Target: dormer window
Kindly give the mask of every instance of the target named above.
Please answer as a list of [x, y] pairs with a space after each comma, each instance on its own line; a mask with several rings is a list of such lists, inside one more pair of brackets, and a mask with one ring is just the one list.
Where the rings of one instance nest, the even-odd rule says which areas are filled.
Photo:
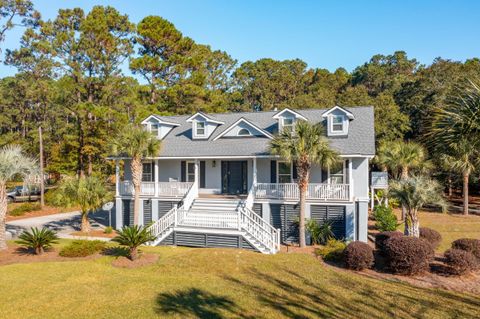
[[202, 137], [206, 135], [205, 126], [205, 122], [196, 122], [196, 136], [198, 137]]
[[332, 132], [342, 133], [344, 130], [344, 116], [342, 115], [333, 115], [332, 118], [331, 123], [332, 127], [331, 128]]
[[239, 130], [237, 134], [239, 136], [251, 136], [251, 132], [247, 129], [245, 128], [243, 128]]
[[292, 132], [294, 131], [294, 119], [292, 118], [283, 118], [282, 129], [287, 131]]
[[322, 117], [326, 119], [327, 123], [327, 136], [347, 136], [349, 128], [349, 122], [354, 119], [354, 115], [349, 111], [338, 106], [335, 106], [322, 114]]
[[150, 127], [150, 132], [151, 132], [153, 136], [158, 137], [159, 127], [159, 125], [157, 124], [151, 124]]

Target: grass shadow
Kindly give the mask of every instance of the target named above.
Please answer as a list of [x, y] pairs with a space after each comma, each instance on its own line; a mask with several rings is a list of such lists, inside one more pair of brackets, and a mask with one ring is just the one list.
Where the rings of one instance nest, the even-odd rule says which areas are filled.
[[127, 248], [118, 246], [114, 246], [116, 247], [109, 247], [105, 248], [102, 252], [102, 254], [106, 256], [123, 257], [128, 257], [129, 255], [129, 251]]

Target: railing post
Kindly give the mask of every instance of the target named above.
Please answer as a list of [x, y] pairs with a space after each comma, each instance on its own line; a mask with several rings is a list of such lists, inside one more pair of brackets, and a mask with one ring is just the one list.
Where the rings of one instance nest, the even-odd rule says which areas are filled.
[[159, 160], [157, 159], [155, 160], [154, 161], [154, 196], [157, 197], [159, 196], [159, 170], [158, 172], [159, 166]]
[[237, 213], [237, 221], [238, 225], [236, 226], [238, 226], [238, 230], [241, 231], [241, 209], [239, 209]]
[[178, 219], [178, 213], [177, 204], [175, 204], [173, 210], [174, 208], [174, 227], [178, 226], [177, 225]]
[[115, 160], [115, 171], [116, 189], [116, 196], [119, 196], [120, 194], [120, 173], [119, 160]]

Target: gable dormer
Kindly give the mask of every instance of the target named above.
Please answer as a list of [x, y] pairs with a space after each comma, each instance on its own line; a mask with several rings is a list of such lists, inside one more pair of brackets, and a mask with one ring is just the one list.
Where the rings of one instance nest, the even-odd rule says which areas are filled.
[[187, 123], [188, 122], [192, 123], [192, 139], [208, 139], [216, 128], [220, 125], [225, 124], [222, 122], [214, 119], [201, 112], [199, 112], [187, 119]]
[[286, 108], [281, 111], [277, 113], [272, 118], [277, 119], [278, 123], [278, 131], [281, 132], [285, 129], [286, 130], [294, 131], [295, 123], [299, 120], [307, 120], [306, 118], [299, 113], [294, 111], [287, 108]]
[[227, 128], [221, 133], [213, 139], [216, 140], [223, 137], [226, 138], [239, 138], [256, 137], [260, 137], [272, 139], [274, 137], [270, 133], [264, 130], [253, 123], [244, 118], [241, 118]]
[[349, 122], [354, 119], [354, 115], [350, 112], [338, 106], [335, 106], [322, 114], [322, 117], [326, 119], [327, 123], [327, 136], [348, 136]]
[[163, 139], [173, 128], [179, 126], [180, 124], [168, 121], [163, 120], [161, 117], [155, 115], [151, 115], [143, 121], [141, 123], [145, 128], [146, 130], [150, 132], [156, 137], [159, 139]]

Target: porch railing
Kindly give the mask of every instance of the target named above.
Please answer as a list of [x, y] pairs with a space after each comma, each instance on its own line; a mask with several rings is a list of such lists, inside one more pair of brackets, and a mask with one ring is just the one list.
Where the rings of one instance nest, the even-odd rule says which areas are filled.
[[[285, 199], [298, 200], [300, 195], [298, 185], [295, 183], [257, 183], [255, 186], [255, 190], [254, 194], [256, 199]], [[350, 200], [350, 184], [326, 184], [312, 183], [308, 185], [306, 197], [307, 199], [318, 200]]]
[[[194, 183], [189, 182], [157, 182], [159, 183], [151, 182], [141, 182], [141, 195], [152, 196], [156, 196], [157, 193], [161, 197], [182, 197], [186, 195]], [[124, 181], [120, 182], [119, 189], [120, 195], [134, 195], [134, 189], [132, 181]]]

